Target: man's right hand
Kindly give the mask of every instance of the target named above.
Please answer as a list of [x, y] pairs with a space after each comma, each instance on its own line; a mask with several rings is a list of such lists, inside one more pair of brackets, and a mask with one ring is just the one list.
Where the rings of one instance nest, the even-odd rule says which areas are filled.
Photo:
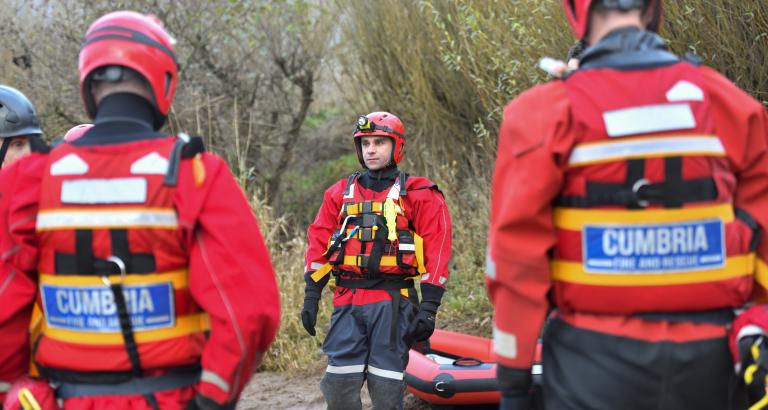
[[319, 297], [314, 297], [309, 295], [305, 295], [304, 304], [301, 313], [301, 318], [302, 324], [305, 329], [311, 336], [315, 336], [316, 334], [315, 328], [317, 316], [319, 308]]

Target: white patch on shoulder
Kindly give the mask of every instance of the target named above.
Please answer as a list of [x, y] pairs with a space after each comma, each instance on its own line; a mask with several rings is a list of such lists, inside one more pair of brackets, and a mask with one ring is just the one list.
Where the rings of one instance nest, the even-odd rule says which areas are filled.
[[52, 164], [50, 170], [50, 175], [54, 176], [67, 175], [83, 175], [87, 173], [89, 169], [88, 165], [84, 160], [74, 153], [71, 153], [61, 158]]
[[167, 172], [169, 160], [167, 159], [156, 152], [152, 152], [135, 161], [131, 166], [130, 170], [132, 174], [154, 174], [163, 175]]
[[671, 102], [682, 101], [703, 101], [704, 97], [703, 89], [688, 81], [682, 80], [677, 82], [674, 86], [667, 91], [666, 96], [667, 100]]

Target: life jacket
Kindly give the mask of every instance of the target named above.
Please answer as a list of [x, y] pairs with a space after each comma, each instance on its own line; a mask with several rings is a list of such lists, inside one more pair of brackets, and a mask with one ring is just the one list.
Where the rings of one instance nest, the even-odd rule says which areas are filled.
[[717, 129], [697, 66], [676, 60], [643, 69], [616, 69], [596, 67], [578, 71], [563, 81], [572, 105], [570, 129], [578, 135], [566, 161], [562, 190], [555, 203], [556, 244], [551, 265], [555, 304], [564, 311], [616, 314], [631, 314], [649, 312], [687, 312], [729, 308], [743, 305], [750, 295], [753, 278], [756, 223], [746, 212], [733, 208], [735, 176], [726, 156], [728, 130]]
[[40, 337], [34, 348], [34, 358], [43, 375], [68, 382], [116, 382], [140, 375], [143, 370], [198, 366], [206, 337], [204, 332], [209, 329], [209, 318], [195, 302], [188, 287], [188, 246], [181, 235], [174, 200], [176, 177], [184, 145], [183, 140], [170, 137], [119, 144], [78, 147], [65, 143], [51, 151], [42, 181], [36, 227], [39, 243], [39, 302], [44, 315]]
[[380, 193], [374, 192], [374, 199], [365, 200], [362, 196], [356, 182], [360, 173], [355, 173], [348, 178], [339, 215], [337, 228], [329, 240], [326, 256], [335, 274], [339, 276], [363, 278], [371, 280], [386, 279], [406, 279], [425, 272], [423, 265], [423, 247], [422, 238], [413, 231], [403, 199], [406, 195], [406, 175], [402, 170], [391, 188]]

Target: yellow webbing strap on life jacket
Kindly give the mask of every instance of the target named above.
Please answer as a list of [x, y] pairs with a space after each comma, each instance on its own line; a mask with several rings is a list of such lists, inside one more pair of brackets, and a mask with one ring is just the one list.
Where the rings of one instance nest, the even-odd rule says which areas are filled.
[[414, 240], [415, 250], [415, 254], [417, 265], [417, 270], [419, 274], [423, 274], [427, 272], [425, 265], [423, 243], [423, 238], [419, 235], [412, 231], [412, 233]]
[[764, 261], [758, 256], [756, 256], [755, 269], [754, 277], [756, 282], [764, 288], [768, 290], [768, 264]]
[[18, 399], [20, 403], [23, 410], [42, 410], [40, 405], [31, 392], [28, 388], [24, 387], [19, 390], [18, 395]]
[[[361, 266], [362, 258], [357, 255], [350, 255], [344, 257], [343, 264], [353, 266], [364, 267], [366, 266]], [[380, 265], [381, 266], [389, 267], [398, 266], [397, 260], [396, 256], [382, 256], [381, 260]]]
[[[42, 333], [43, 320], [44, 320], [43, 312], [39, 304], [34, 303], [29, 327], [30, 339], [30, 347], [33, 349]], [[29, 372], [30, 376], [37, 377], [40, 375], [34, 360], [30, 360]]]
[[311, 279], [315, 282], [319, 282], [321, 280], [331, 272], [332, 268], [331, 264], [330, 263], [326, 263], [310, 275]]
[[[359, 203], [354, 203], [346, 205], [345, 211], [346, 215], [355, 215], [362, 214], [363, 209], [365, 202], [357, 202]], [[371, 202], [371, 212], [376, 213], [381, 213], [383, 208], [383, 202]]]

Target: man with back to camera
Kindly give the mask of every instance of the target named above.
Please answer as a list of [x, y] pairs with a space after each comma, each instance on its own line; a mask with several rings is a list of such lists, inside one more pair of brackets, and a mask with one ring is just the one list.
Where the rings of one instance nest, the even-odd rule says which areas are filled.
[[203, 152], [200, 140], [170, 136], [160, 131], [168, 115], [177, 83], [178, 68], [171, 39], [156, 17], [121, 10], [99, 18], [89, 27], [80, 54], [80, 85], [85, 107], [94, 124], [84, 135], [47, 153], [34, 153], [6, 171], [13, 174], [2, 251], [5, 261], [15, 269], [38, 278], [44, 320], [33, 358], [41, 374], [56, 385], [56, 394], [66, 409], [108, 408], [119, 409], [231, 409], [275, 336], [279, 318], [279, 297], [269, 255], [248, 202], [221, 157]]
[[550, 303], [555, 307], [543, 332], [543, 390], [546, 409], [720, 409], [744, 407], [743, 386], [734, 379], [734, 364], [752, 392], [753, 403], [765, 396], [765, 369], [759, 364], [765, 356], [762, 338], [768, 323], [763, 307], [750, 309], [734, 323], [731, 342], [734, 361], [729, 354], [728, 329], [736, 309], [765, 294], [768, 214], [768, 176], [767, 119], [764, 107], [718, 73], [691, 59], [680, 59], [667, 51], [665, 42], [656, 34], [662, 14], [661, 0], [566, 0], [563, 4], [574, 33], [586, 43], [577, 71], [523, 93], [505, 107], [493, 180], [487, 273], [488, 294], [494, 306], [494, 337], [503, 409], [528, 409], [531, 405], [531, 363]]
[[[374, 112], [358, 118], [354, 141], [359, 161], [365, 169], [339, 181], [326, 191], [322, 205], [314, 221], [308, 228], [305, 276], [306, 288], [301, 320], [308, 333], [314, 337], [320, 296], [331, 275], [335, 277], [334, 307], [330, 329], [322, 346], [329, 362], [320, 386], [329, 410], [361, 409], [360, 390], [365, 379], [375, 409], [402, 409], [405, 371], [411, 344], [429, 339], [434, 329], [436, 316], [445, 288], [451, 251], [451, 221], [443, 196], [435, 184], [423, 177], [410, 176], [398, 168], [405, 152], [405, 129], [399, 117], [387, 112]], [[421, 303], [417, 305], [413, 280], [420, 276]]]

